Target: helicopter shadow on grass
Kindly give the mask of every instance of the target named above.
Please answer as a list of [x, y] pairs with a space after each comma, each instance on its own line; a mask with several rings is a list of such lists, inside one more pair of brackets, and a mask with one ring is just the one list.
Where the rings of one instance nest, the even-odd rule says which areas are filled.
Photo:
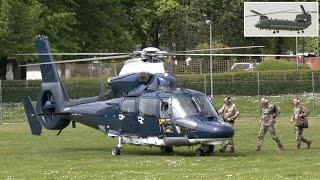
[[[165, 153], [159, 152], [161, 151], [157, 148], [154, 149], [146, 150], [133, 149], [129, 151], [127, 150], [122, 151], [122, 155], [126, 156], [130, 156], [134, 155], [134, 156], [138, 155], [145, 156], [172, 156], [191, 157], [195, 157], [195, 152], [196, 148], [190, 148], [190, 150], [175, 150], [171, 153]], [[216, 157], [244, 157], [248, 156], [249, 152], [241, 152], [231, 153], [225, 152], [227, 153], [222, 153], [217, 150], [214, 151], [214, 152], [209, 155], [209, 156]]]

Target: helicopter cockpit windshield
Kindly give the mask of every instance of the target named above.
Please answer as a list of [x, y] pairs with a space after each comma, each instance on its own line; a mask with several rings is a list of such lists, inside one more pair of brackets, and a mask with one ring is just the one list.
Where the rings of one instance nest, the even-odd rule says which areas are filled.
[[186, 118], [187, 116], [191, 116], [200, 114], [200, 113], [205, 116], [218, 116], [211, 103], [209, 99], [204, 95], [197, 95], [191, 96], [187, 94], [184, 95], [175, 97], [172, 100], [172, 104], [173, 118]]

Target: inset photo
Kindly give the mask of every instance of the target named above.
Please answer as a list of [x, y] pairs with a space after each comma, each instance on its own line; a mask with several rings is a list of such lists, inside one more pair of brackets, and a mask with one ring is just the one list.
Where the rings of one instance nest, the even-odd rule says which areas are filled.
[[244, 2], [244, 36], [247, 37], [303, 37], [313, 37], [318, 36], [318, 2]]

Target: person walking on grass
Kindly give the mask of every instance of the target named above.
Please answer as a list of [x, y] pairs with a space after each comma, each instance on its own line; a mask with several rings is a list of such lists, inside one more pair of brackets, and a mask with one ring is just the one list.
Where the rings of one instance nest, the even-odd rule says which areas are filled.
[[[226, 97], [225, 99], [224, 97], [224, 104], [220, 110], [218, 111], [219, 115], [222, 115], [224, 122], [225, 122], [232, 127], [233, 127], [235, 121], [239, 114], [240, 113], [236, 110], [236, 106], [232, 101], [230, 97]], [[225, 144], [224, 144], [220, 150], [220, 152], [225, 153], [225, 151], [228, 145], [230, 145], [230, 153], [234, 153], [235, 151], [234, 146], [234, 142], [233, 138], [230, 140]]]
[[309, 113], [308, 109], [300, 104], [300, 100], [298, 98], [294, 98], [293, 101], [294, 107], [292, 116], [291, 121], [291, 125], [292, 123], [295, 127], [296, 143], [296, 149], [300, 149], [301, 141], [307, 144], [307, 148], [309, 149], [311, 144], [311, 141], [306, 139], [302, 136], [302, 133], [304, 128], [308, 128], [308, 124], [307, 117], [309, 114]]
[[279, 108], [272, 104], [269, 104], [268, 100], [266, 98], [262, 98], [261, 101], [262, 108], [260, 124], [260, 128], [258, 137], [258, 141], [256, 147], [256, 151], [260, 151], [263, 143], [264, 137], [267, 131], [270, 133], [273, 139], [277, 144], [280, 150], [284, 150], [284, 148], [280, 140], [276, 134], [274, 124], [276, 123], [275, 119], [276, 117], [279, 113]]

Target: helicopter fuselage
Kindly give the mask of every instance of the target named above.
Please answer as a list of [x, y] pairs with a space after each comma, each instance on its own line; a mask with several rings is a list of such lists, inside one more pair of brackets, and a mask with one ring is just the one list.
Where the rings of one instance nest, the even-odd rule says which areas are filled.
[[168, 146], [175, 146], [199, 144], [222, 144], [233, 137], [233, 129], [221, 120], [207, 97], [203, 94], [196, 91], [178, 88], [172, 91], [167, 91], [153, 90], [142, 94], [138, 96], [119, 97], [104, 101], [100, 101], [83, 104], [68, 106], [64, 109], [64, 113], [68, 113], [64, 118], [84, 124], [93, 128], [98, 129], [110, 136], [122, 137], [122, 143], [141, 145]]
[[277, 19], [261, 18], [257, 24], [255, 26], [256, 28], [270, 30], [275, 30], [280, 31], [278, 30], [295, 31], [301, 31], [307, 28], [311, 25], [311, 15], [309, 14], [299, 14], [301, 15], [297, 15], [295, 20], [289, 20]]

